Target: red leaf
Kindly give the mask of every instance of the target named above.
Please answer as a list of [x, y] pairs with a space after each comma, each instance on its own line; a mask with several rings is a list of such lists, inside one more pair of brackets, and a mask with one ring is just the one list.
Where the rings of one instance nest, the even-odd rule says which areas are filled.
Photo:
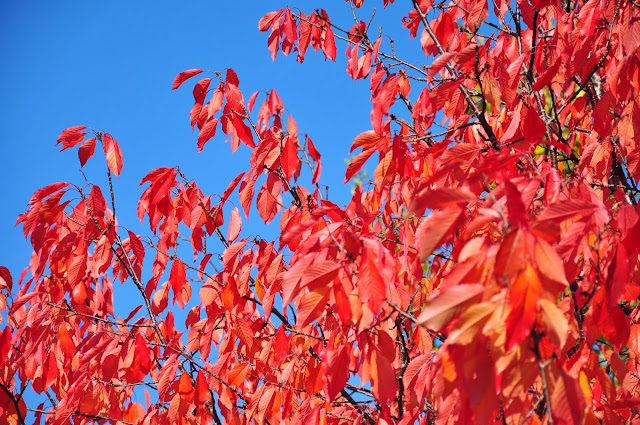
[[330, 286], [332, 282], [337, 275], [340, 268], [339, 265], [332, 260], [325, 260], [327, 261], [314, 262], [304, 269], [300, 286], [301, 289], [307, 287], [311, 290], [321, 286]]
[[628, 343], [629, 348], [630, 352], [634, 354], [635, 360], [640, 359], [640, 324], [633, 324], [630, 329], [630, 333]]
[[61, 151], [74, 146], [82, 141], [86, 133], [82, 132], [87, 128], [84, 126], [74, 126], [63, 130], [57, 140], [57, 144], [62, 143]]
[[562, 63], [561, 57], [558, 57], [554, 63], [538, 78], [532, 87], [532, 89], [536, 91], [541, 89], [547, 85], [552, 82], [553, 78], [556, 76], [560, 66]]
[[616, 249], [615, 262], [611, 267], [613, 269], [613, 273], [609, 273], [610, 276], [607, 283], [609, 286], [609, 304], [611, 308], [615, 308], [619, 302], [623, 299], [627, 286], [630, 281], [629, 264], [629, 258], [624, 245], [618, 245]]
[[247, 174], [243, 180], [240, 186], [239, 195], [241, 203], [247, 219], [249, 218], [249, 213], [250, 207], [254, 192], [253, 188], [255, 183], [254, 179], [250, 178], [250, 174]]
[[398, 382], [395, 378], [395, 372], [391, 363], [378, 348], [370, 348], [371, 351], [370, 358], [371, 389], [373, 394], [377, 401], [383, 405], [386, 405], [392, 401], [398, 389]]
[[327, 26], [323, 33], [324, 39], [323, 37], [322, 49], [326, 57], [334, 61], [335, 61], [337, 53], [335, 41], [334, 34], [331, 28]]
[[186, 273], [184, 265], [181, 260], [174, 260], [171, 268], [169, 281], [174, 292], [174, 294], [179, 294], [183, 286], [187, 283], [186, 278]]
[[227, 235], [227, 241], [232, 244], [238, 236], [241, 230], [242, 226], [242, 221], [240, 213], [237, 207], [234, 207], [230, 217], [228, 226]]
[[211, 81], [211, 78], [204, 78], [194, 85], [193, 92], [193, 94], [194, 100], [198, 101], [202, 96], [203, 99], [206, 95], [209, 86]]
[[152, 307], [153, 313], [157, 315], [166, 309], [168, 305], [168, 282], [165, 282], [161, 287], [154, 295], [152, 299]]
[[541, 143], [546, 133], [546, 128], [544, 123], [538, 114], [533, 106], [527, 108], [525, 117], [521, 123], [521, 130], [524, 135], [526, 140], [532, 144], [536, 144]]
[[108, 133], [105, 133], [103, 137], [104, 148], [106, 154], [107, 164], [110, 171], [117, 176], [119, 176], [123, 167], [122, 154], [121, 150], [116, 140], [111, 137]]
[[364, 150], [376, 146], [377, 143], [385, 137], [380, 135], [373, 131], [374, 130], [370, 130], [359, 134], [354, 140], [350, 149], [350, 153], [361, 146]]
[[275, 216], [281, 203], [279, 199], [282, 186], [280, 181], [275, 174], [271, 174], [259, 192], [256, 201], [256, 206], [261, 218], [268, 224]]
[[259, 31], [264, 32], [268, 30], [273, 24], [274, 21], [281, 15], [284, 10], [284, 8], [281, 9], [277, 11], [270, 12], [263, 16], [259, 21], [258, 25]]
[[50, 388], [58, 378], [58, 373], [59, 371], [55, 354], [53, 350], [50, 350], [48, 357], [48, 361], [46, 362], [45, 369], [46, 373], [45, 377], [44, 388], [46, 390]]
[[196, 381], [195, 392], [195, 400], [194, 400], [197, 405], [204, 405], [204, 403], [210, 400], [209, 386], [207, 382], [206, 376], [204, 374], [202, 370], [198, 370]]
[[235, 87], [239, 87], [239, 79], [236, 72], [232, 69], [228, 68], [226, 72], [226, 74], [225, 81], [227, 85], [232, 83]]
[[300, 11], [299, 32], [298, 50], [298, 54], [297, 61], [301, 63], [304, 62], [304, 56], [306, 52], [310, 42], [311, 38], [311, 33], [312, 27], [307, 17], [304, 13]]
[[225, 250], [222, 257], [223, 264], [227, 267], [229, 266], [230, 262], [239, 252], [243, 250], [246, 245], [246, 237], [240, 241], [232, 244], [227, 248]]
[[8, 268], [4, 266], [0, 266], [0, 290], [7, 290], [10, 294], [12, 287], [13, 281], [12, 277]]
[[538, 302], [541, 292], [541, 284], [537, 273], [530, 264], [526, 264], [524, 271], [520, 273], [512, 285], [509, 300], [511, 311], [506, 321], [506, 347], [510, 350], [516, 346], [528, 336], [535, 320]]
[[[472, 28], [479, 24], [481, 19], [488, 16], [487, 11], [487, 0], [480, 0], [478, 1], [474, 1], [470, 7], [471, 9], [469, 13], [466, 18], [466, 22], [468, 27]], [[443, 37], [444, 40], [448, 39], [448, 37]]]
[[173, 82], [172, 90], [179, 88], [182, 83], [188, 79], [203, 72], [202, 70], [198, 69], [189, 69], [178, 74], [175, 78]]
[[43, 188], [36, 190], [29, 201], [27, 205], [33, 205], [41, 201], [48, 196], [65, 188], [69, 186], [69, 183], [63, 182], [56, 182], [58, 183], [53, 183]]
[[430, 213], [420, 224], [416, 231], [416, 239], [421, 262], [424, 262], [433, 252], [437, 248], [445, 242], [447, 237], [455, 225], [463, 210], [456, 207], [451, 207], [443, 210]]
[[[9, 327], [5, 327], [5, 328], [0, 334], [0, 367], [4, 367], [9, 356], [9, 353], [11, 349], [11, 344], [12, 336], [11, 331], [13, 330]], [[60, 329], [64, 328], [62, 325]]]
[[320, 161], [321, 157], [320, 153], [316, 149], [311, 139], [307, 136], [307, 147], [309, 154], [316, 162], [312, 179], [312, 184], [315, 185], [319, 180], [320, 175], [322, 170], [322, 165]]
[[318, 152], [313, 143], [311, 139], [307, 137], [307, 145], [309, 153], [309, 154], [315, 161], [319, 161], [321, 157], [320, 153]]
[[452, 52], [448, 52], [441, 55], [436, 58], [431, 65], [427, 74], [428, 79], [431, 80], [440, 71], [446, 66], [449, 61], [456, 56], [455, 52], [451, 53]]
[[93, 156], [95, 150], [96, 142], [96, 138], [90, 138], [85, 141], [80, 147], [78, 151], [78, 154], [81, 165], [82, 168], [91, 156]]
[[252, 111], [257, 97], [260, 93], [261, 92], [254, 92], [250, 97], [247, 104], [247, 108], [250, 113]]
[[538, 269], [542, 275], [550, 280], [564, 285], [568, 285], [563, 262], [557, 251], [542, 238], [536, 238], [535, 251], [535, 258]]
[[562, 369], [550, 368], [554, 372], [551, 377], [551, 409], [555, 423], [574, 424], [580, 424], [584, 423], [585, 410], [586, 406], [585, 394], [581, 386], [580, 380], [572, 378]]
[[476, 157], [480, 149], [478, 146], [467, 143], [459, 143], [445, 151], [439, 159], [439, 168], [446, 169], [457, 165], [466, 170], [468, 168], [468, 164]]
[[374, 146], [362, 152], [352, 159], [347, 168], [345, 174], [345, 178], [344, 183], [346, 183], [361, 169], [364, 164], [371, 156], [376, 150], [376, 147]]
[[542, 213], [539, 220], [565, 220], [578, 215], [585, 215], [593, 213], [597, 206], [587, 201], [575, 200], [569, 200], [559, 201], [547, 207]]
[[254, 333], [248, 321], [244, 319], [239, 317], [236, 321], [235, 327], [235, 331], [238, 337], [243, 344], [247, 346], [248, 350], [251, 350], [253, 344], [254, 338]]
[[103, 235], [95, 246], [93, 255], [94, 269], [98, 276], [105, 272], [109, 268], [111, 264], [112, 256], [111, 243], [105, 234]]
[[545, 334], [558, 349], [563, 349], [569, 333], [569, 325], [567, 320], [562, 311], [557, 307], [555, 303], [545, 299], [539, 299], [540, 311], [540, 315], [546, 329]]
[[514, 226], [525, 226], [527, 223], [528, 210], [524, 204], [521, 191], [509, 180], [505, 179], [503, 182], [506, 194], [508, 210], [508, 218], [510, 223]]
[[346, 384], [349, 377], [349, 357], [345, 346], [339, 346], [332, 349], [327, 347], [321, 352], [320, 356], [322, 360], [323, 373], [322, 378], [324, 392], [328, 402], [333, 401]]
[[145, 340], [139, 332], [136, 336], [135, 353], [140, 365], [141, 371], [146, 375], [149, 371], [151, 367], [151, 352]]
[[130, 245], [135, 256], [137, 261], [142, 263], [145, 257], [145, 252], [144, 247], [137, 235], [130, 231], [128, 231], [129, 237]]
[[229, 197], [230, 195], [235, 189], [242, 179], [245, 173], [243, 172], [236, 176], [232, 181], [224, 192], [221, 199], [220, 204], [224, 204]]
[[298, 169], [300, 162], [298, 155], [298, 146], [297, 140], [290, 137], [287, 137], [285, 144], [283, 153], [281, 157], [281, 163], [286, 179], [289, 180], [295, 174]]
[[232, 116], [232, 123], [235, 134], [237, 135], [241, 142], [250, 147], [255, 148], [252, 131], [237, 114], [233, 113]]
[[283, 324], [278, 329], [274, 343], [274, 353], [276, 361], [279, 366], [289, 353], [290, 352], [289, 348], [290, 346], [289, 339], [286, 334]]
[[197, 142], [198, 152], [202, 151], [204, 146], [211, 138], [215, 136], [217, 124], [220, 119], [211, 119], [204, 124], [200, 131]]
[[319, 287], [305, 295], [301, 300], [297, 310], [298, 310], [297, 322], [296, 327], [301, 329], [303, 328], [313, 321], [319, 318], [326, 307], [326, 304], [329, 299], [330, 292], [331, 292], [329, 287]]
[[181, 393], [176, 393], [173, 397], [170, 403], [168, 411], [168, 417], [171, 421], [172, 424], [178, 422], [186, 416], [191, 404], [189, 401], [182, 397]]
[[316, 185], [318, 183], [322, 170], [322, 164], [321, 162], [317, 162], [315, 167], [312, 179], [312, 185]]
[[432, 188], [428, 187], [421, 190], [415, 195], [410, 207], [410, 211], [421, 214], [427, 209], [432, 209], [445, 208], [451, 206], [466, 204], [476, 200], [477, 196], [467, 187], [451, 188]]
[[379, 311], [386, 298], [387, 287], [379, 269], [381, 266], [380, 260], [371, 249], [366, 249], [360, 262], [359, 273], [360, 296], [363, 301], [367, 303], [370, 309], [375, 313]]

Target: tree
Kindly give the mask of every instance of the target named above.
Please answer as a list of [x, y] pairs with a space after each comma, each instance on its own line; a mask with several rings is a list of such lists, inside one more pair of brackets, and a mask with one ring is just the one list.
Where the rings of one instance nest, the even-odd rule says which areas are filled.
[[[637, 183], [640, 178], [640, 5], [632, 0], [587, 1], [414, 1], [392, 6], [409, 8], [402, 24], [423, 49], [422, 64], [395, 56], [394, 41], [379, 35], [357, 15], [363, 0], [353, 0], [350, 13], [336, 23], [322, 9], [307, 14], [291, 7], [268, 13], [259, 22], [273, 57], [294, 53], [301, 63], [310, 47], [335, 62], [340, 42], [346, 49], [348, 74], [354, 79], [368, 79], [372, 90], [371, 129], [357, 136], [350, 149], [357, 152], [346, 168], [345, 185], [368, 163], [374, 167], [373, 181], [355, 187], [350, 203], [344, 208], [326, 199], [321, 190], [321, 155], [308, 135], [302, 134], [275, 90], [243, 96], [238, 75], [230, 68], [216, 73], [191, 68], [175, 77], [173, 90], [198, 75], [190, 117], [200, 151], [221, 130], [233, 149], [250, 149], [250, 165], [218, 194], [209, 194], [177, 167], [154, 169], [145, 176], [137, 214], [150, 228], [148, 235], [137, 235], [117, 219], [113, 180], [123, 168], [122, 150], [112, 135], [76, 125], [57, 137], [62, 150], [76, 148], [82, 167], [97, 153], [107, 161], [107, 180], [101, 184], [54, 183], [35, 192], [19, 222], [34, 248], [32, 258], [16, 282], [7, 268], [0, 266], [0, 306], [5, 324], [0, 334], [0, 417], [4, 423], [23, 424], [31, 417], [51, 423], [389, 423], [609, 424], [640, 423], [640, 285], [640, 227]], [[275, 241], [241, 235], [252, 205], [264, 223], [279, 222], [280, 235]], [[122, 319], [114, 315], [113, 284], [131, 286], [140, 304]], [[27, 407], [28, 393], [46, 394], [50, 403]], [[242, 211], [227, 202], [237, 190]]]

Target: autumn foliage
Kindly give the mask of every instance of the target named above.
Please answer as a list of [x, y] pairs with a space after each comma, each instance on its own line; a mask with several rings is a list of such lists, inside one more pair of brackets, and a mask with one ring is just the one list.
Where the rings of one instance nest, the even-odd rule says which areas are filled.
[[[19, 424], [34, 420], [47, 423], [194, 424], [294, 423], [299, 424], [640, 424], [640, 211], [637, 206], [640, 169], [640, 4], [632, 0], [520, 0], [384, 1], [384, 7], [407, 8], [403, 25], [423, 63], [397, 57], [390, 40], [358, 16], [363, 0], [354, 0], [341, 17], [289, 8], [267, 13], [258, 23], [272, 55], [294, 55], [300, 63], [313, 50], [333, 61], [346, 61], [347, 75], [370, 82], [372, 127], [355, 138], [345, 176], [345, 191], [364, 166], [370, 169], [373, 181], [355, 186], [348, 206], [336, 205], [322, 194], [322, 152], [298, 127], [275, 90], [244, 96], [235, 71], [187, 70], [176, 75], [173, 90], [192, 83], [194, 103], [189, 116], [199, 152], [222, 151], [225, 136], [231, 148], [251, 150], [246, 171], [215, 188], [202, 188], [178, 167], [155, 168], [144, 177], [136, 213], [149, 232], [138, 235], [117, 219], [113, 181], [123, 170], [123, 151], [113, 136], [81, 126], [65, 129], [57, 139], [63, 150], [76, 148], [82, 166], [107, 167], [106, 181], [84, 186], [56, 182], [35, 192], [18, 222], [34, 249], [25, 271], [0, 269], [2, 328], [0, 335], [0, 423]], [[139, 305], [124, 318], [114, 315], [113, 285], [126, 286]], [[243, 234], [242, 223], [249, 219], [279, 226], [279, 237], [271, 241]], [[49, 402], [30, 406], [28, 394], [45, 394]]]

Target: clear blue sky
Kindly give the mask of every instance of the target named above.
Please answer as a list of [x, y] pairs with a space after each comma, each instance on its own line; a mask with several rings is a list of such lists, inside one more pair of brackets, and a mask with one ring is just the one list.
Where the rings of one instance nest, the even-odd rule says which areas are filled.
[[[353, 82], [346, 74], [345, 44], [339, 42], [337, 63], [325, 61], [323, 55], [308, 51], [304, 65], [296, 63], [294, 55], [271, 60], [267, 47], [267, 35], [256, 30], [259, 17], [288, 4], [280, 1], [227, 2], [217, 1], [194, 1], [28, 2], [2, 2], [0, 6], [0, 79], [3, 89], [0, 98], [0, 129], [3, 162], [0, 172], [3, 200], [0, 210], [0, 264], [9, 267], [15, 279], [28, 262], [31, 249], [14, 222], [35, 190], [55, 181], [84, 182], [75, 148], [61, 153], [54, 143], [61, 130], [72, 125], [84, 125], [111, 133], [121, 145], [124, 155], [124, 168], [116, 186], [119, 223], [146, 233], [135, 217], [135, 207], [142, 190], [138, 185], [140, 178], [153, 168], [179, 165], [190, 177], [195, 178], [206, 193], [221, 193], [232, 178], [247, 167], [247, 149], [243, 146], [233, 156], [221, 133], [209, 142], [201, 155], [196, 151], [196, 134], [191, 133], [188, 116], [193, 101], [189, 82], [178, 91], [170, 91], [172, 80], [178, 72], [191, 68], [221, 70], [231, 66], [240, 76], [240, 88], [247, 99], [254, 91], [275, 88], [297, 121], [300, 131], [308, 133], [323, 155], [323, 183], [330, 185], [330, 198], [342, 205], [348, 200], [349, 189], [341, 186], [350, 145], [356, 134], [370, 129], [368, 81]], [[372, 29], [382, 25], [404, 41], [408, 39], [407, 31], [400, 28], [400, 19], [408, 10], [409, 4], [396, 4], [383, 12], [381, 2], [368, 2], [379, 8]], [[336, 0], [321, 2], [335, 22], [350, 28], [353, 22], [348, 3]], [[104, 163], [95, 155], [84, 168], [90, 181], [104, 185]], [[298, 4], [308, 15], [319, 4], [301, 0]], [[361, 10], [361, 19], [369, 21], [370, 8]], [[244, 227], [251, 233], [264, 232], [259, 228]], [[419, 43], [414, 40], [411, 47], [419, 52]]]

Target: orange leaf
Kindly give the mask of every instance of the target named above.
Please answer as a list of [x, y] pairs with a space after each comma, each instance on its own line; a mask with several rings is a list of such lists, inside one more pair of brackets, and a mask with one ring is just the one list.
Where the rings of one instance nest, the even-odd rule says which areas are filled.
[[234, 366], [228, 373], [228, 377], [229, 385], [239, 387], [246, 379], [247, 375], [250, 370], [250, 364], [247, 362], [241, 363]]
[[566, 285], [568, 284], [565, 273], [564, 264], [557, 252], [551, 245], [541, 238], [536, 238], [535, 253], [536, 262], [538, 269], [544, 276], [553, 281]]
[[185, 399], [189, 401], [193, 399], [194, 392], [194, 388], [192, 384], [190, 376], [186, 373], [182, 373], [179, 380], [178, 389], [178, 393]]
[[76, 351], [76, 346], [71, 336], [65, 325], [61, 325], [58, 331], [58, 340], [60, 348], [65, 355], [72, 358]]
[[465, 303], [486, 290], [484, 286], [480, 284], [464, 284], [446, 288], [428, 303], [416, 321], [417, 325], [423, 325], [437, 331], [447, 323]]
[[461, 314], [447, 338], [447, 344], [467, 345], [474, 341], [478, 333], [482, 332], [482, 328], [495, 310], [495, 306], [491, 303], [486, 302], [475, 305], [472, 305]]
[[535, 320], [537, 306], [541, 291], [541, 284], [537, 273], [533, 267], [527, 263], [524, 270], [520, 273], [511, 288], [509, 303], [511, 307], [511, 311], [506, 322], [506, 327], [507, 349], [511, 349], [520, 343], [529, 334]]
[[560, 309], [556, 305], [555, 303], [545, 299], [540, 299], [539, 303], [541, 308], [541, 317], [546, 329], [547, 336], [554, 344], [558, 349], [562, 349], [566, 342], [569, 330], [569, 325], [567, 319]]

